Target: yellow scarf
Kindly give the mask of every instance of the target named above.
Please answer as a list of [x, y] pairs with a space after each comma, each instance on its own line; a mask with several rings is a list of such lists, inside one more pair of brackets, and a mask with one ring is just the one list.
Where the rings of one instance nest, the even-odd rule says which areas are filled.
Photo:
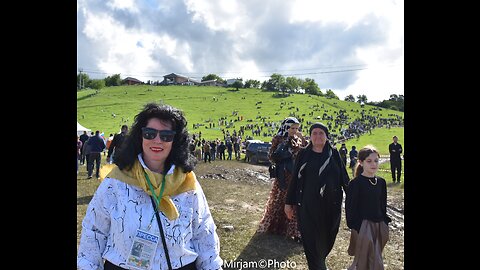
[[[100, 171], [100, 176], [102, 180], [107, 177], [117, 179], [125, 183], [133, 185], [141, 188], [152, 197], [152, 194], [149, 188], [144, 172], [146, 172], [154, 189], [156, 195], [159, 196], [163, 177], [163, 175], [152, 171], [142, 166], [137, 159], [131, 170], [120, 170], [116, 164], [109, 164], [102, 167]], [[167, 174], [165, 178], [165, 186], [163, 195], [161, 199], [159, 208], [171, 221], [179, 217], [179, 213], [170, 196], [179, 194], [188, 191], [196, 189], [196, 177], [193, 171], [185, 174], [180, 167], [175, 167], [173, 174]]]

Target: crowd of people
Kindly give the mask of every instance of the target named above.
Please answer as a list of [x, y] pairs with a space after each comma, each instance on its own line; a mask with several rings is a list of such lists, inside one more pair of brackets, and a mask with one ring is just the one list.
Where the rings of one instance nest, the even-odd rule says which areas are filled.
[[[216, 160], [240, 160], [242, 140], [246, 139], [243, 130], [224, 133], [223, 139], [205, 140], [201, 133], [189, 134], [183, 112], [171, 106], [148, 103], [135, 117], [132, 126], [123, 125], [120, 132], [105, 139], [98, 130], [90, 136], [85, 133], [77, 137], [77, 169], [86, 162], [87, 178], [97, 177], [101, 182], [87, 208], [83, 222], [77, 261], [78, 269], [171, 269], [222, 269], [219, 238], [206, 198], [194, 172], [197, 162], [209, 163]], [[272, 139], [269, 154], [271, 174], [273, 184], [257, 232], [261, 233], [283, 235], [289, 241], [296, 241], [303, 246], [309, 269], [327, 269], [327, 258], [334, 245], [340, 225], [342, 203], [345, 195], [345, 208], [347, 225], [351, 232], [348, 254], [354, 257], [350, 269], [383, 269], [382, 252], [389, 238], [388, 224], [391, 220], [386, 213], [387, 192], [385, 179], [377, 176], [380, 155], [374, 146], [368, 145], [357, 151], [354, 145], [349, 152], [344, 142], [338, 150], [333, 141], [329, 126], [319, 122], [308, 122], [308, 135], [300, 132], [301, 120], [290, 116], [282, 121]], [[398, 137], [394, 136], [393, 141], [389, 146], [392, 180], [400, 183], [402, 146], [398, 142]], [[107, 165], [100, 169], [102, 152], [107, 155]], [[353, 172], [351, 180], [347, 168]]]

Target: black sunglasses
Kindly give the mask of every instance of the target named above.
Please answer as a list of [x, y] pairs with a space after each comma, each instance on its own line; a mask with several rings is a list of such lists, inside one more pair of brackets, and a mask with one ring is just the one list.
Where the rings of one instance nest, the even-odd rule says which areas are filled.
[[148, 140], [152, 140], [157, 137], [157, 132], [159, 135], [161, 140], [165, 142], [169, 142], [173, 141], [174, 137], [176, 133], [174, 130], [159, 130], [152, 128], [147, 127], [143, 127], [142, 130], [142, 134], [143, 138]]

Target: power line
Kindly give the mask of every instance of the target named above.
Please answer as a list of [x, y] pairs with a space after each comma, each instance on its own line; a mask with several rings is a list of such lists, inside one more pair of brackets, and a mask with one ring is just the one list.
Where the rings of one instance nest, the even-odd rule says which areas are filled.
[[[335, 73], [351, 72], [369, 69], [370, 67], [364, 64], [359, 64], [355, 65], [333, 66], [328, 66], [313, 68], [296, 69], [284, 70], [278, 70], [260, 71], [254, 72], [259, 75], [249, 75], [255, 77], [270, 77], [274, 73], [279, 74], [285, 77], [292, 76], [296, 76], [313, 75]], [[215, 72], [194, 73], [188, 72], [173, 72], [175, 73], [193, 78], [201, 78], [206, 75], [211, 74], [223, 75], [223, 77], [228, 76], [225, 74], [237, 74], [235, 75], [230, 75], [234, 77], [245, 72], [236, 72], [232, 71], [220, 72]], [[123, 74], [123, 76], [128, 77], [140, 77], [163, 78], [166, 74], [173, 73], [171, 72], [164, 71], [166, 72], [145, 72], [142, 74]], [[84, 73], [92, 74], [96, 74], [113, 75], [119, 73], [109, 73], [96, 70], [84, 69]], [[287, 73], [283, 72], [296, 71], [314, 71], [316, 70], [320, 70], [316, 72], [307, 72]], [[260, 75], [260, 73], [270, 73], [267, 75]], [[324, 70], [326, 69], [337, 69], [335, 70]]]

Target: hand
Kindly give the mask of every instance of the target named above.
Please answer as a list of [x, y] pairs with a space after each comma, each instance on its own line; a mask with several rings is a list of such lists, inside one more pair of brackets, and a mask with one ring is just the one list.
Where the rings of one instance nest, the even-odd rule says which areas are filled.
[[284, 210], [284, 211], [288, 219], [293, 219], [293, 217], [295, 210], [294, 206], [286, 204], [285, 203]]

